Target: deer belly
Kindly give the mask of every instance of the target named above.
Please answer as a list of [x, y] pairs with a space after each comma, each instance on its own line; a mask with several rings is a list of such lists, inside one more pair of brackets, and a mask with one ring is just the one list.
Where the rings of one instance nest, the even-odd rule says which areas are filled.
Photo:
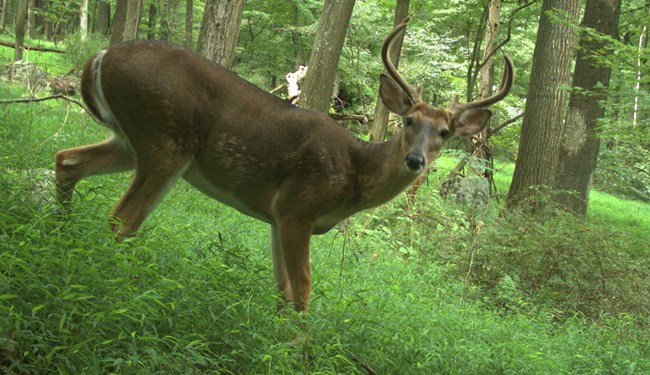
[[247, 203], [240, 199], [231, 191], [220, 188], [203, 176], [199, 170], [194, 166], [192, 166], [184, 173], [183, 178], [194, 187], [206, 195], [218, 201], [235, 209], [244, 214], [255, 218], [265, 222], [270, 223], [269, 217], [263, 212], [251, 208]]
[[350, 216], [342, 213], [332, 213], [334, 214], [329, 214], [321, 217], [316, 220], [312, 234], [324, 234], [330, 230], [340, 222]]

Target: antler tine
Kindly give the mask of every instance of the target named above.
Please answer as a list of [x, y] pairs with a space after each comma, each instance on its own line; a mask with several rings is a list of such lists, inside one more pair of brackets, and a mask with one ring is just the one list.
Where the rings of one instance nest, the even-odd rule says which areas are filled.
[[382, 60], [386, 69], [391, 77], [404, 91], [408, 95], [412, 102], [414, 104], [420, 101], [418, 92], [411, 86], [407, 82], [399, 73], [392, 62], [389, 57], [389, 52], [397, 35], [405, 29], [410, 19], [408, 15], [389, 33], [384, 42], [382, 48]]
[[469, 109], [485, 107], [495, 103], [503, 99], [509, 92], [513, 86], [514, 78], [514, 64], [510, 57], [506, 54], [504, 54], [505, 65], [500, 90], [492, 96], [476, 101], [464, 104], [454, 104], [451, 108], [453, 112], [458, 113], [465, 111]]

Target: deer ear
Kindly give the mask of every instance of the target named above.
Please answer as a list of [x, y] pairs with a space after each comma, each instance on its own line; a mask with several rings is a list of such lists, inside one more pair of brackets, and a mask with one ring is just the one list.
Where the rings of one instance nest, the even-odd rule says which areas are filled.
[[484, 128], [491, 117], [492, 113], [490, 110], [479, 108], [477, 109], [471, 109], [464, 111], [459, 114], [454, 116], [453, 121], [453, 126], [455, 134], [462, 137], [467, 137], [476, 134]]
[[392, 112], [398, 115], [406, 115], [408, 111], [412, 106], [413, 104], [408, 96], [398, 84], [390, 77], [382, 73], [380, 76], [380, 95], [385, 106]]

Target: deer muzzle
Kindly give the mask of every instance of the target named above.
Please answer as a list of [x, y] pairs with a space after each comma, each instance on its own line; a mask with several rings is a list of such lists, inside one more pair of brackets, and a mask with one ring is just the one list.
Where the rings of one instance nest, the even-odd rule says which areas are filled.
[[409, 152], [405, 158], [405, 165], [410, 172], [418, 174], [422, 172], [426, 165], [426, 158], [422, 153], [418, 152]]

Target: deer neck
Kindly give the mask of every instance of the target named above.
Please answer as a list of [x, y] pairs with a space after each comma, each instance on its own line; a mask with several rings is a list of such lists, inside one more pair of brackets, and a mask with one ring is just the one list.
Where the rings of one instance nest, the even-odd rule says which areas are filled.
[[401, 148], [401, 133], [382, 143], [362, 143], [357, 153], [356, 165], [358, 188], [360, 195], [359, 202], [363, 209], [370, 208], [386, 202], [394, 197], [412, 184], [418, 175], [408, 171], [404, 164], [404, 154]]

